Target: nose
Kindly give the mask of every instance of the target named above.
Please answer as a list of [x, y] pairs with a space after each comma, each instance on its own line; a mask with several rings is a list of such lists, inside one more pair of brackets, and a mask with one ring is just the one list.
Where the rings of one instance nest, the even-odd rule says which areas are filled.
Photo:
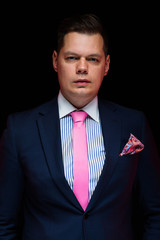
[[76, 71], [77, 74], [87, 74], [88, 72], [88, 65], [86, 59], [80, 59], [77, 64]]

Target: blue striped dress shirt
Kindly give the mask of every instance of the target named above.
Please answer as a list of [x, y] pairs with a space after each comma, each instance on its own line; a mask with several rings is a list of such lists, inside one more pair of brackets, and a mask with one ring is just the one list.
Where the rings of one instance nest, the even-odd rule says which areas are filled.
[[[85, 121], [86, 130], [87, 136], [88, 154], [89, 168], [89, 200], [90, 200], [95, 189], [102, 171], [104, 164], [105, 158], [106, 158], [103, 138], [99, 116], [98, 104], [98, 100], [96, 96], [87, 106], [85, 106], [82, 110], [86, 111], [88, 115]], [[71, 189], [73, 190], [73, 182], [74, 178], [73, 173], [73, 165], [72, 142], [72, 134], [73, 122], [72, 117], [68, 114], [77, 109], [66, 100], [60, 92], [58, 98], [59, 115], [60, 121], [61, 139], [64, 170], [65, 177]]]

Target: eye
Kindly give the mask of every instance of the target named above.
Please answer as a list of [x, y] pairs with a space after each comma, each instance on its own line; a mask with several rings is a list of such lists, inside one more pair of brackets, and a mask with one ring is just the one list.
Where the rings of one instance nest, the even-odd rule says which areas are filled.
[[90, 57], [92, 58], [88, 58], [87, 60], [94, 63], [98, 63], [99, 61], [99, 59], [94, 57]]
[[68, 56], [67, 55], [66, 60], [71, 61], [79, 60], [78, 59], [78, 57], [74, 56]]

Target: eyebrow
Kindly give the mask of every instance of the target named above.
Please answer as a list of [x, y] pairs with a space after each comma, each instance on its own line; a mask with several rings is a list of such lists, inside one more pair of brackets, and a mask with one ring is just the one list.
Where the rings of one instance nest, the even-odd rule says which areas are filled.
[[[68, 51], [63, 54], [65, 55], [69, 55], [80, 56], [80, 54], [70, 51]], [[102, 57], [101, 54], [96, 53], [92, 53], [92, 54], [87, 55], [87, 57]]]

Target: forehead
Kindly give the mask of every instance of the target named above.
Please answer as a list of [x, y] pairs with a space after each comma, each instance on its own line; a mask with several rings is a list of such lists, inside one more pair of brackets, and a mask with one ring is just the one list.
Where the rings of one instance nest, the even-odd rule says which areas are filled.
[[98, 33], [99, 34], [91, 34], [93, 35], [79, 33], [75, 32], [71, 32], [71, 33], [66, 34], [64, 38], [64, 45], [62, 49], [63, 52], [69, 51], [74, 52], [78, 54], [88, 54], [97, 53], [102, 54], [103, 52], [103, 40], [102, 36]]

